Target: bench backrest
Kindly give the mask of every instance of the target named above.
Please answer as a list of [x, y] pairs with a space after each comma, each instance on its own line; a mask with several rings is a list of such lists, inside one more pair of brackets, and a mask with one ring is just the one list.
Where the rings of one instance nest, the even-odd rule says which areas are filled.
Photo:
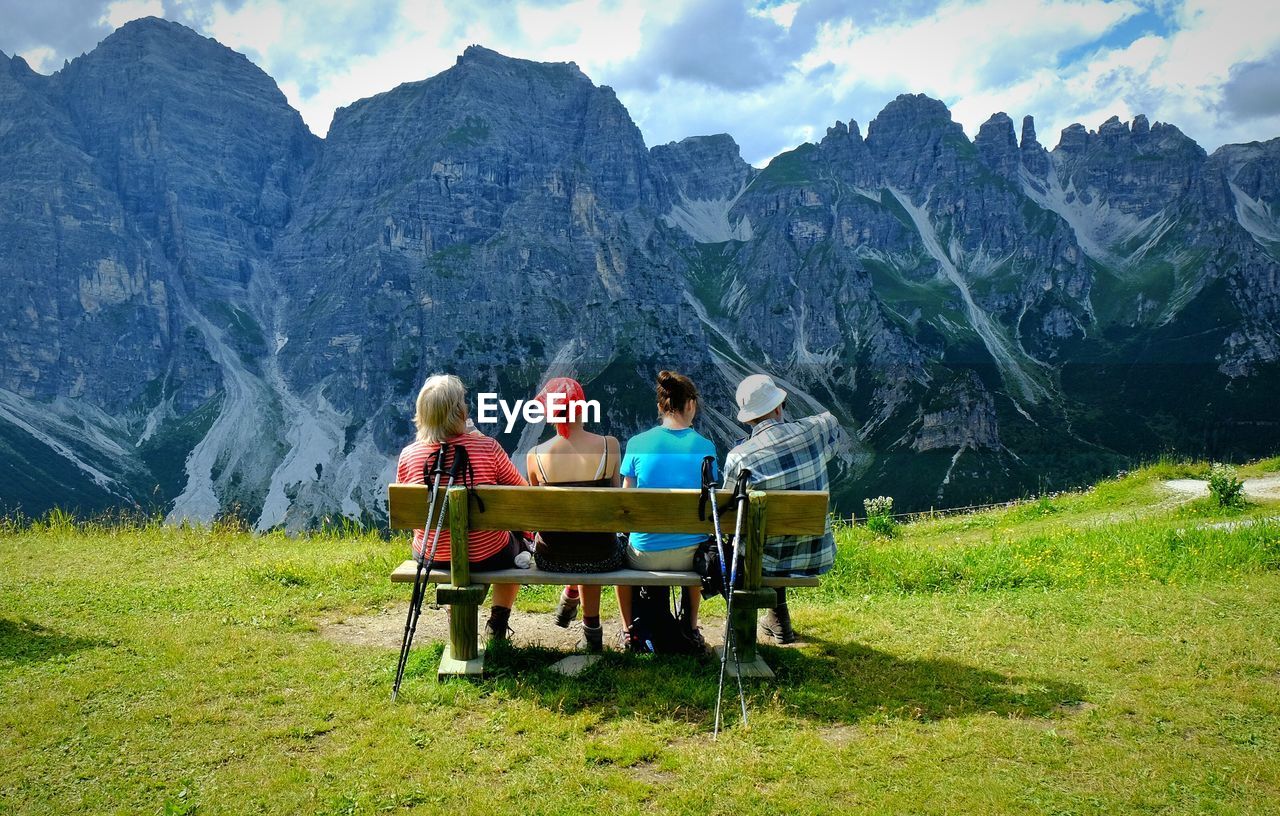
[[[571, 532], [601, 532], [712, 533], [711, 518], [698, 520], [699, 491], [694, 489], [625, 489], [582, 487], [534, 487], [483, 485], [472, 489], [467, 516], [468, 530], [551, 530]], [[769, 491], [764, 535], [821, 535], [825, 527], [829, 494], [818, 491]], [[430, 488], [416, 484], [390, 484], [389, 489], [389, 516], [392, 529], [423, 529]], [[722, 531], [730, 535], [736, 518], [734, 509], [726, 509], [721, 516]], [[727, 490], [717, 494], [719, 506], [728, 504], [731, 496]], [[484, 509], [481, 513], [478, 498], [483, 501]]]
[[[450, 576], [454, 587], [471, 584], [467, 546], [451, 546], [467, 540], [468, 530], [550, 530], [576, 532], [633, 532], [712, 533], [712, 521], [698, 519], [699, 490], [497, 486], [485, 485], [470, 490], [456, 485], [448, 491], [449, 507], [444, 523], [450, 534]], [[766, 535], [820, 535], [825, 529], [828, 494], [815, 491], [750, 491], [746, 518], [742, 526], [745, 548], [743, 558], [745, 592], [760, 590], [764, 544]], [[426, 523], [428, 489], [425, 485], [393, 484], [389, 486], [389, 524], [394, 530], [434, 527], [435, 518]], [[727, 509], [722, 518], [722, 532], [733, 533], [737, 515]], [[728, 503], [729, 493], [721, 490], [716, 497], [721, 505]], [[441, 514], [444, 502], [439, 502], [435, 514]]]

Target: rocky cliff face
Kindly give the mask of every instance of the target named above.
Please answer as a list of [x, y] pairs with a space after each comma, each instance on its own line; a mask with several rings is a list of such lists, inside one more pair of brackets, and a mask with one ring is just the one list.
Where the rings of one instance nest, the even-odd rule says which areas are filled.
[[[51, 78], [35, 74], [19, 59], [0, 58], [0, 276], [13, 296], [0, 303], [0, 442], [7, 474], [0, 501], [36, 512], [52, 505], [160, 504], [173, 518], [207, 519], [234, 507], [261, 527], [302, 527], [334, 514], [377, 519], [396, 450], [409, 438], [412, 397], [426, 374], [453, 369], [475, 388], [526, 398], [550, 374], [576, 374], [608, 406], [606, 428], [624, 437], [652, 422], [652, 376], [664, 365], [691, 372], [705, 391], [700, 424], [724, 449], [743, 433], [730, 408], [737, 379], [756, 370], [773, 374], [791, 391], [793, 411], [834, 410], [846, 431], [833, 484], [846, 510], [866, 495], [893, 493], [903, 506], [960, 503], [1088, 478], [1131, 457], [1169, 448], [1216, 455], [1265, 451], [1280, 443], [1273, 407], [1280, 391], [1280, 140], [1204, 152], [1170, 124], [1108, 120], [1095, 131], [1072, 125], [1051, 152], [1038, 142], [1033, 121], [996, 113], [970, 142], [941, 101], [899, 96], [866, 129], [837, 121], [819, 143], [803, 145], [758, 170], [744, 163], [730, 135], [695, 137], [649, 149], [612, 90], [594, 85], [574, 64], [533, 64], [472, 46], [449, 71], [339, 109], [324, 142], [312, 137], [271, 80], [243, 57], [174, 23], [132, 22]], [[524, 451], [541, 429], [519, 427], [503, 444]]]

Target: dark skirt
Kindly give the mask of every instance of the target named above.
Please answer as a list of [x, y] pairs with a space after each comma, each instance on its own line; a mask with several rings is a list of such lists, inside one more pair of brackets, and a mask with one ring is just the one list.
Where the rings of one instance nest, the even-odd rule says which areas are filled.
[[554, 532], [546, 532], [537, 534], [535, 539], [534, 560], [539, 570], [550, 572], [566, 572], [591, 573], [606, 572], [622, 569], [626, 563], [624, 550], [616, 535], [610, 533]]

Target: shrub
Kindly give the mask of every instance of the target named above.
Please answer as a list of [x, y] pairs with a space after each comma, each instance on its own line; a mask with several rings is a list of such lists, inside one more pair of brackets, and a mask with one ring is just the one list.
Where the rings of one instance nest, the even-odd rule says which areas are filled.
[[1243, 482], [1239, 477], [1235, 468], [1229, 465], [1219, 463], [1211, 466], [1208, 482], [1210, 493], [1219, 506], [1226, 507], [1240, 506], [1243, 502]]
[[871, 531], [884, 536], [893, 536], [897, 526], [893, 518], [893, 509], [894, 505], [892, 497], [881, 496], [871, 499], [864, 499], [864, 508], [867, 514], [867, 526]]

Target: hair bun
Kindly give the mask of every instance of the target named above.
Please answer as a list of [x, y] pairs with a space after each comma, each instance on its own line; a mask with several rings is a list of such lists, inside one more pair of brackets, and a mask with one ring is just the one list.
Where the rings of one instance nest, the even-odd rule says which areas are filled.
[[697, 388], [689, 378], [677, 372], [665, 369], [658, 372], [656, 386], [658, 407], [660, 412], [667, 413], [682, 411], [688, 402], [698, 398]]

